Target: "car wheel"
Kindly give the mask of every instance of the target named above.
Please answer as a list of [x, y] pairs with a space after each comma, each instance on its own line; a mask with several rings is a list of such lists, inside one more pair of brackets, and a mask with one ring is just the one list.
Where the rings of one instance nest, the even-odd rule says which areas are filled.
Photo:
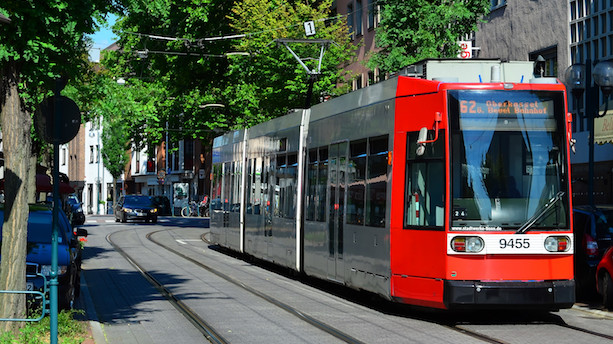
[[72, 309], [74, 305], [75, 295], [75, 280], [73, 280], [69, 288], [66, 292], [66, 293], [60, 296], [58, 302], [58, 308], [61, 310], [68, 310]]
[[602, 286], [603, 303], [606, 308], [613, 310], [613, 281], [611, 276], [606, 270], [603, 277]]

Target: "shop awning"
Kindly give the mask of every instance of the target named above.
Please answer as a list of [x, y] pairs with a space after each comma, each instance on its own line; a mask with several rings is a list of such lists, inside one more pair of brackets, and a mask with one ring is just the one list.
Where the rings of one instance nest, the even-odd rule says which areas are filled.
[[[51, 181], [51, 177], [45, 174], [36, 174], [36, 192], [43, 192], [45, 193], [53, 191], [53, 187]], [[74, 193], [75, 189], [68, 183], [60, 180], [59, 189], [60, 194], [67, 194]], [[4, 179], [0, 179], [0, 190], [4, 190]]]

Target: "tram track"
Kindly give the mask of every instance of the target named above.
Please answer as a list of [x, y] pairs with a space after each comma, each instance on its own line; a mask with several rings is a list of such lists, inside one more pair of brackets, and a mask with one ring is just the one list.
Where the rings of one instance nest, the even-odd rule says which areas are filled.
[[[204, 263], [195, 256], [198, 252], [198, 248], [185, 250], [182, 245], [174, 247], [164, 240], [160, 240], [161, 236], [156, 237], [157, 233], [165, 232], [172, 233], [167, 229], [143, 233], [146, 240], [185, 261], [189, 261], [198, 267], [267, 302], [318, 329], [346, 343], [363, 343], [355, 337], [344, 331], [329, 325], [290, 305], [246, 284], [242, 281], [222, 271], [219, 266]], [[495, 325], [542, 325], [559, 326], [574, 331], [606, 340], [613, 340], [613, 335], [602, 333], [575, 325], [572, 320], [569, 325], [558, 315], [552, 314], [544, 317], [539, 316], [533, 317], [526, 321], [507, 317], [501, 321], [489, 321], [483, 318], [470, 318], [466, 322], [456, 323], [458, 318], [445, 320], [430, 318], [429, 322], [439, 325], [449, 330], [481, 342], [507, 344], [517, 342], [511, 337], [499, 334], [500, 329]], [[120, 254], [187, 319], [212, 343], [228, 343], [229, 341], [221, 335], [211, 325], [177, 297], [123, 249], [113, 241], [113, 235], [126, 231], [118, 231], [107, 235], [105, 240]], [[200, 235], [201, 242], [208, 243], [205, 233]], [[489, 326], [487, 328], [479, 327], [483, 325]], [[409, 314], [408, 318], [416, 318]], [[417, 318], [422, 318], [418, 313]], [[178, 244], [182, 241], [177, 239]], [[595, 342], [602, 342], [596, 339]]]
[[[285, 311], [290, 314], [316, 328], [346, 343], [357, 344], [365, 343], [346, 333], [327, 324], [291, 306], [253, 288], [230, 276], [157, 241], [152, 236], [157, 233], [167, 230], [157, 230], [149, 233], [145, 235], [146, 239], [171, 253], [176, 255], [181, 258], [192, 263], [205, 270]], [[136, 269], [139, 273], [191, 323], [212, 343], [229, 343], [229, 341], [212, 326], [192, 309], [178, 298], [140, 264], [118, 245], [112, 239], [113, 235], [123, 232], [123, 230], [106, 235], [106, 239], [109, 244]]]
[[498, 325], [502, 326], [506, 324], [519, 325], [548, 325], [560, 327], [573, 331], [593, 336], [610, 341], [613, 341], [613, 335], [608, 334], [573, 325], [567, 323], [560, 317], [549, 312], [549, 315], [537, 316], [526, 321], [525, 320], [513, 321], [502, 321], [498, 322], [494, 321], [486, 321], [480, 320], [474, 321], [468, 320], [467, 322], [460, 324], [444, 323], [440, 324], [456, 331], [484, 341], [490, 343], [508, 344], [513, 343], [513, 341], [503, 340], [490, 335], [485, 334], [488, 330], [479, 331], [470, 327], [474, 325]]
[[[186, 260], [191, 262], [200, 267], [229, 282], [250, 293], [276, 306], [303, 321], [321, 330], [346, 343], [359, 344], [365, 343], [346, 333], [327, 324], [283, 302], [257, 290], [226, 274], [188, 256], [153, 239], [152, 235], [165, 230], [150, 232], [145, 236], [148, 240], [170, 252]], [[206, 242], [203, 234], [202, 239]]]
[[172, 294], [167, 288], [137, 262], [123, 249], [113, 242], [112, 237], [115, 234], [123, 232], [121, 231], [111, 233], [106, 236], [106, 240], [113, 248], [117, 252], [125, 259], [164, 297], [193, 325], [202, 333], [209, 342], [216, 344], [226, 344], [230, 342], [219, 333], [207, 322], [189, 307], [179, 299]]

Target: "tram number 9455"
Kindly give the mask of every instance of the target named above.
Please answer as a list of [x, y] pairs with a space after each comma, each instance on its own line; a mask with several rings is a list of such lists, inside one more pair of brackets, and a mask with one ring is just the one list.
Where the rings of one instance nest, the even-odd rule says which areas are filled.
[[526, 249], [530, 248], [530, 242], [528, 238], [515, 238], [507, 239], [503, 238], [499, 240], [500, 249]]

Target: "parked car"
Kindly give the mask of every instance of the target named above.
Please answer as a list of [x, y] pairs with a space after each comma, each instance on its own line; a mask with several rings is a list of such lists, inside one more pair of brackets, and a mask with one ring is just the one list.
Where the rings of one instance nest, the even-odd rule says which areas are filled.
[[171, 215], [170, 201], [169, 200], [166, 196], [152, 196], [152, 200], [153, 202], [156, 206], [158, 210], [158, 216], [162, 216]]
[[114, 213], [116, 223], [120, 221], [125, 223], [128, 220], [150, 221], [153, 223], [157, 223], [158, 210], [151, 197], [143, 195], [122, 195], [116, 205]]
[[597, 206], [593, 208], [586, 206], [579, 206], [574, 208], [573, 217], [575, 240], [575, 277], [577, 292], [578, 296], [590, 296], [595, 294], [597, 288], [595, 281], [596, 269], [603, 256], [604, 252], [612, 245], [613, 231], [613, 206]]
[[[27, 290], [36, 290], [44, 292], [44, 279], [36, 274], [43, 274], [48, 280], [51, 273], [51, 266], [52, 210], [48, 205], [39, 204], [30, 206], [27, 229], [26, 286]], [[65, 214], [60, 210], [59, 214], [58, 251], [58, 306], [62, 309], [70, 309], [75, 298], [79, 296], [82, 252], [77, 236], [87, 236], [87, 231], [79, 228], [74, 231]], [[0, 207], [0, 236], [4, 220], [4, 207]]]
[[78, 198], [75, 194], [71, 194], [66, 198], [65, 203], [65, 211], [67, 215], [73, 226], [79, 225], [83, 225], [85, 222], [85, 215], [82, 206], [82, 202], [80, 202]]
[[598, 293], [602, 296], [603, 301], [603, 305], [610, 310], [613, 310], [613, 278], [612, 280], [613, 272], [613, 247], [609, 247], [603, 256], [597, 267], [596, 278], [596, 284]]

